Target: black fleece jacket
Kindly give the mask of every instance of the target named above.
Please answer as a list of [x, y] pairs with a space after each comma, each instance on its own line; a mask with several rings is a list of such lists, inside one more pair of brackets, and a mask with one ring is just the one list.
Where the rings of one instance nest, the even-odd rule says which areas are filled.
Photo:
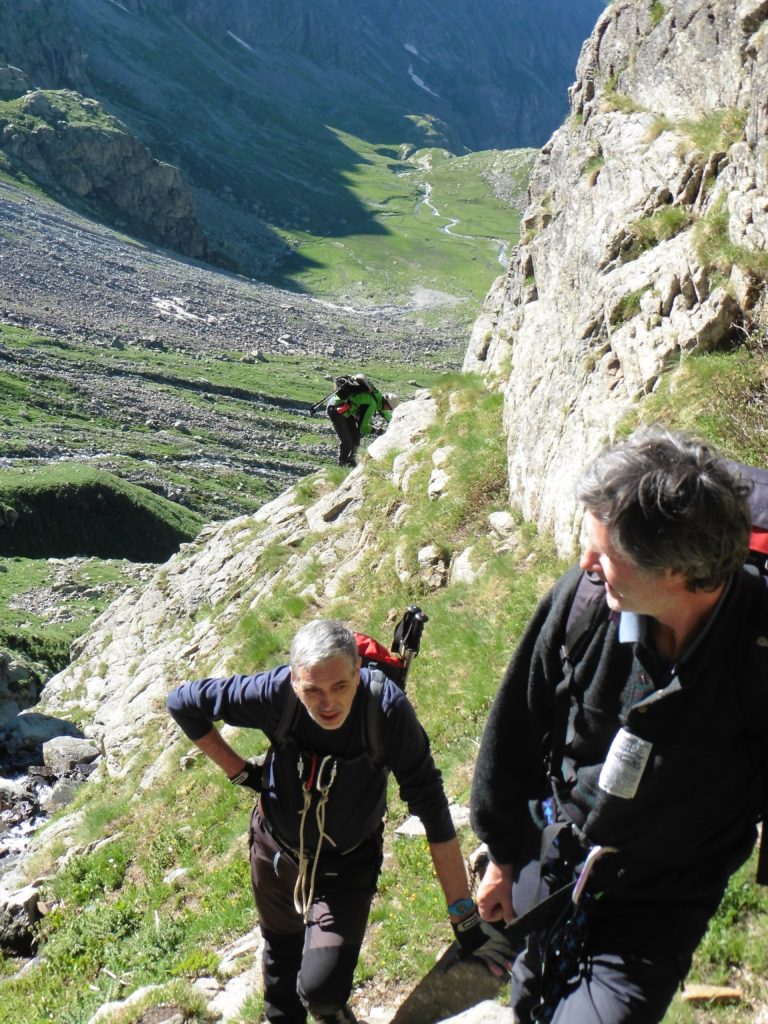
[[[600, 901], [597, 933], [621, 935], [626, 949], [628, 932], [637, 933], [629, 945], [642, 951], [650, 940], [676, 950], [695, 948], [733, 872], [749, 855], [756, 839], [756, 825], [765, 801], [768, 754], [768, 587], [744, 570], [735, 576], [701, 640], [674, 665], [664, 663], [643, 643], [619, 643], [616, 618], [605, 616], [597, 626], [576, 669], [565, 750], [566, 777], [574, 778], [563, 802], [563, 815], [575, 823], [586, 843], [618, 846], [627, 867], [624, 883]], [[482, 741], [472, 788], [472, 824], [497, 863], [514, 864], [530, 822], [529, 801], [547, 795], [543, 758], [549, 750], [556, 684], [563, 678], [560, 650], [565, 638], [568, 614], [580, 576], [576, 568], [565, 575], [539, 605], [501, 682]], [[634, 796], [628, 798], [606, 793], [598, 781], [610, 747], [621, 727], [651, 747]]]

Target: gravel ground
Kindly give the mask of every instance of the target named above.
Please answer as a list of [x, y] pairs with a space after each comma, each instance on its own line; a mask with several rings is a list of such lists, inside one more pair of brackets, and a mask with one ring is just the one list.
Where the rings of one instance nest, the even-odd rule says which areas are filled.
[[411, 315], [416, 309], [383, 308], [354, 311], [208, 267], [124, 237], [61, 206], [0, 181], [0, 320], [75, 340], [110, 339], [127, 342], [161, 336], [164, 343], [207, 352], [261, 350], [360, 358], [389, 354], [416, 362], [426, 350], [453, 352], [463, 343], [464, 330], [431, 332], [415, 323]]

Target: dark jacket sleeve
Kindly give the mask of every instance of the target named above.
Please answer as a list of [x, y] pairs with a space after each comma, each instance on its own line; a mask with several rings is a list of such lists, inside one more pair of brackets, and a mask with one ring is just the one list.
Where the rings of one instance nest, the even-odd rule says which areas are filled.
[[544, 757], [549, 751], [549, 738], [554, 708], [554, 690], [562, 675], [560, 652], [568, 613], [580, 572], [576, 569], [568, 572], [542, 600], [533, 616], [505, 673], [491, 708], [482, 739], [472, 784], [471, 819], [474, 831], [487, 846], [494, 861], [501, 864], [514, 864], [528, 811], [529, 801], [542, 796], [545, 780]]
[[429, 842], [445, 842], [456, 836], [442, 782], [442, 776], [434, 762], [428, 737], [405, 694], [389, 681], [382, 706], [384, 714], [382, 732], [382, 738], [386, 760], [398, 783], [400, 796], [411, 812], [422, 821]]
[[281, 684], [290, 674], [289, 666], [281, 666], [268, 672], [255, 675], [236, 675], [226, 678], [209, 678], [186, 682], [172, 690], [167, 699], [168, 711], [186, 735], [194, 741], [199, 739], [210, 731], [216, 720], [235, 726], [258, 728], [271, 736], [277, 723], [282, 705], [282, 695], [275, 699]]

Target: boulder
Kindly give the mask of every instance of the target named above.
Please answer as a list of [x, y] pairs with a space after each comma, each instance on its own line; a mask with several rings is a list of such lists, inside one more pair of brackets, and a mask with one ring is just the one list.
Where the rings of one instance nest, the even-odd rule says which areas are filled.
[[17, 67], [10, 65], [0, 66], [0, 100], [9, 100], [17, 98], [24, 95], [29, 88], [29, 81], [25, 73]]
[[10, 892], [0, 890], [0, 950], [11, 956], [29, 956], [34, 950], [36, 942], [34, 928], [41, 915], [38, 909], [39, 889], [32, 884], [21, 889]]
[[78, 737], [70, 735], [55, 736], [43, 744], [43, 763], [54, 771], [58, 775], [62, 775], [79, 765], [92, 763], [100, 754], [100, 750], [93, 740]]

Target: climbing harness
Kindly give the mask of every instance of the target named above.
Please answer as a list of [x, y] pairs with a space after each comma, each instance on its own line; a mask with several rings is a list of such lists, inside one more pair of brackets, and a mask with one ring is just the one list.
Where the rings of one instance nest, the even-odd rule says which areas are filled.
[[[337, 763], [331, 754], [321, 758], [316, 754], [308, 755], [309, 763], [305, 763], [305, 754], [300, 754], [296, 764], [303, 793], [303, 806], [300, 813], [298, 864], [298, 873], [294, 891], [294, 905], [297, 913], [301, 914], [305, 924], [309, 923], [309, 917], [314, 895], [316, 875], [321, 848], [325, 839], [335, 848], [336, 843], [325, 831], [326, 810], [330, 791], [337, 774]], [[318, 835], [317, 845], [313, 857], [307, 854], [305, 848], [305, 824], [312, 801], [313, 790], [319, 794], [315, 812]]]
[[570, 903], [546, 935], [543, 943], [541, 978], [544, 985], [540, 1001], [532, 1012], [532, 1020], [539, 1024], [549, 1024], [565, 992], [568, 982], [576, 973], [595, 903], [602, 894], [587, 889], [590, 877], [598, 861], [607, 854], [614, 854], [619, 851], [609, 846], [595, 846], [590, 849], [573, 889]]

